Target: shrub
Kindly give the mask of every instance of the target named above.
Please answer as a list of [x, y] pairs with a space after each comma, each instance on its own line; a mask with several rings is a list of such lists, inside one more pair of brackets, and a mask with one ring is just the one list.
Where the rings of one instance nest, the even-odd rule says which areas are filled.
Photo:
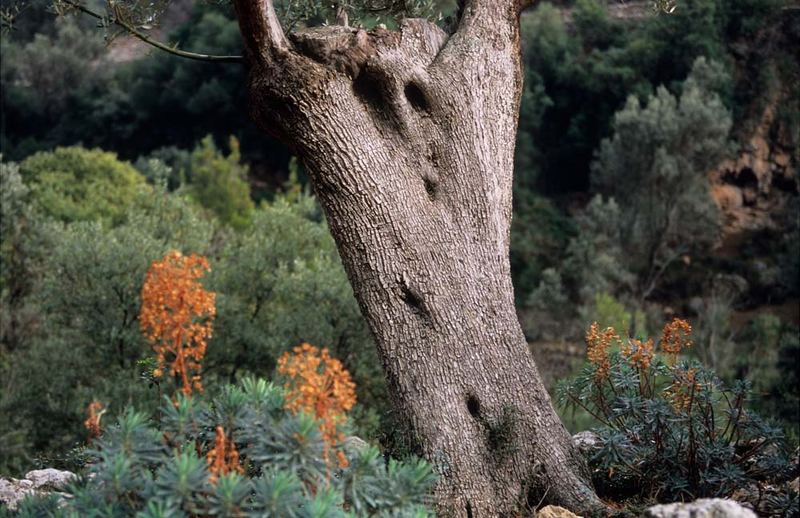
[[613, 124], [614, 136], [602, 142], [592, 169], [592, 186], [602, 193], [626, 202], [621, 208], [620, 229], [622, 248], [629, 251], [625, 257], [628, 268], [640, 275], [639, 292], [642, 298], [648, 297], [658, 285], [666, 269], [682, 256], [707, 250], [717, 238], [720, 225], [718, 211], [710, 196], [707, 173], [729, 150], [728, 135], [731, 125], [731, 115], [713, 89], [721, 71], [701, 57], [696, 61], [678, 99], [661, 86], [643, 108], [635, 97], [631, 96], [625, 107], [615, 115]]
[[217, 149], [211, 136], [206, 136], [191, 155], [191, 180], [187, 189], [192, 198], [202, 206], [212, 211], [222, 222], [240, 230], [246, 228], [250, 223], [254, 206], [250, 196], [250, 190], [247, 180], [247, 166], [240, 163], [241, 158], [238, 140], [232, 136], [229, 141], [230, 154], [226, 157]]
[[[138, 318], [142, 285], [149, 265], [171, 249], [180, 249], [188, 253], [207, 253], [212, 227], [199, 217], [189, 204], [174, 196], [161, 192], [149, 196], [126, 216], [126, 222], [111, 229], [96, 222], [78, 222], [67, 224], [42, 222], [25, 236], [23, 252], [35, 255], [20, 257], [27, 262], [33, 262], [38, 275], [21, 279], [32, 284], [20, 306], [20, 311], [35, 312], [36, 325], [33, 331], [26, 327], [21, 346], [7, 356], [10, 366], [1, 373], [3, 387], [0, 391], [0, 414], [6, 417], [0, 425], [0, 432], [12, 431], [24, 438], [24, 451], [17, 451], [2, 460], [15, 464], [14, 473], [25, 472], [34, 462], [33, 455], [61, 455], [83, 437], [81, 425], [86, 407], [93, 398], [98, 398], [115, 410], [129, 401], [136, 401], [140, 408], [153, 409], [159, 404], [157, 395], [142, 383], [134, 366], [147, 353], [147, 343], [141, 335]], [[38, 226], [47, 235], [46, 245], [37, 244]], [[51, 458], [49, 467], [56, 467], [60, 461]]]
[[697, 362], [681, 359], [680, 354], [691, 345], [691, 328], [686, 321], [676, 319], [665, 326], [658, 344], [659, 353], [653, 340], [621, 339], [613, 327], [601, 330], [595, 322], [586, 334], [589, 362], [578, 377], [561, 383], [557, 389], [558, 399], [563, 406], [581, 408], [591, 414], [601, 425], [595, 430], [600, 439], [589, 458], [595, 484], [602, 495], [618, 498], [637, 496], [645, 500], [670, 501], [703, 497], [724, 497], [752, 482], [779, 482], [789, 477], [792, 473], [781, 431], [767, 423], [746, 407], [752, 395], [749, 382], [741, 381], [729, 387]]
[[53, 499], [28, 500], [22, 507], [24, 516], [51, 515], [77, 516], [142, 517], [183, 516], [321, 517], [370, 516], [433, 516], [427, 507], [435, 478], [429, 464], [419, 460], [385, 462], [376, 448], [347, 446], [343, 451], [350, 463], [346, 469], [338, 469], [332, 477], [324, 460], [325, 443], [317, 421], [306, 413], [295, 414], [286, 410], [285, 394], [280, 388], [263, 380], [246, 378], [237, 386], [227, 386], [213, 399], [179, 395], [175, 401], [165, 397], [158, 420], [148, 419], [145, 414], [129, 408], [97, 440], [89, 451], [90, 461], [86, 475], [68, 490], [72, 495], [60, 509]]
[[21, 162], [19, 166], [22, 177], [31, 190], [31, 195], [38, 207], [45, 214], [63, 222], [84, 221], [98, 221], [115, 225], [122, 222], [128, 209], [133, 205], [141, 191], [147, 189], [144, 177], [128, 163], [118, 160], [115, 154], [97, 150], [89, 150], [79, 147], [68, 147], [49, 152], [40, 152]]

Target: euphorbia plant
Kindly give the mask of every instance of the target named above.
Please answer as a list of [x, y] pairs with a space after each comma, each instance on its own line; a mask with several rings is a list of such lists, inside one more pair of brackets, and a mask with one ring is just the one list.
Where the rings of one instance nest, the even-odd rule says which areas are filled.
[[752, 395], [748, 381], [738, 381], [730, 388], [700, 363], [680, 356], [691, 344], [691, 327], [686, 320], [676, 319], [665, 325], [657, 347], [653, 340], [622, 339], [614, 328], [601, 329], [595, 322], [586, 334], [589, 361], [578, 377], [562, 382], [556, 389], [562, 406], [582, 409], [594, 417], [599, 424], [595, 430], [599, 439], [589, 458], [595, 484], [601, 494], [616, 498], [636, 496], [645, 500], [668, 501], [700, 497], [727, 496], [748, 484], [779, 481], [791, 474], [782, 432], [769, 424], [746, 407]]
[[215, 304], [215, 293], [205, 290], [198, 280], [211, 268], [204, 257], [195, 255], [185, 256], [177, 251], [171, 251], [161, 260], [153, 263], [147, 273], [142, 292], [142, 304], [139, 318], [142, 332], [152, 345], [157, 357], [158, 367], [153, 373], [155, 377], [162, 377], [166, 371], [176, 379], [183, 395], [190, 395], [193, 390], [202, 391], [202, 384], [199, 372], [201, 362], [205, 354], [207, 341], [211, 337], [213, 319], [216, 313]]

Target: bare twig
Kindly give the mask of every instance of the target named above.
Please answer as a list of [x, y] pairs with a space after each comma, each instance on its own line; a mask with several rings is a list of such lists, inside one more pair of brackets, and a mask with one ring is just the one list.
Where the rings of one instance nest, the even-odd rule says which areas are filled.
[[[181, 50], [153, 39], [132, 25], [121, 19], [115, 16], [109, 19], [111, 22], [138, 39], [160, 50], [179, 57], [200, 61], [223, 63], [240, 63], [244, 61], [243, 56], [231, 55], [216, 55], [197, 53]], [[94, 11], [79, 3], [72, 0], [60, 0], [65, 4], [81, 12], [97, 19], [105, 21], [107, 18], [98, 12]]]

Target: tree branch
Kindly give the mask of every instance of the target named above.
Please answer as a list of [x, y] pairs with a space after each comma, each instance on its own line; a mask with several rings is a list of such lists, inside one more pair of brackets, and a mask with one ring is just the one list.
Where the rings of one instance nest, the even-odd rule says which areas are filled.
[[[239, 63], [244, 61], [243, 56], [229, 55], [213, 55], [184, 51], [155, 40], [132, 25], [115, 16], [110, 21], [133, 36], [148, 44], [165, 52], [180, 57], [200, 61], [224, 63]], [[106, 17], [78, 3], [71, 0], [60, 0], [65, 4], [77, 10], [102, 21], [106, 20]]]
[[251, 59], [264, 63], [269, 63], [290, 51], [291, 45], [285, 35], [275, 12], [272, 0], [234, 0], [234, 6], [242, 35], [248, 55]]
[[464, 7], [459, 25], [459, 32], [463, 31], [484, 30], [495, 31], [509, 25], [518, 23], [519, 15], [524, 8], [532, 4], [534, 0], [467, 0]]

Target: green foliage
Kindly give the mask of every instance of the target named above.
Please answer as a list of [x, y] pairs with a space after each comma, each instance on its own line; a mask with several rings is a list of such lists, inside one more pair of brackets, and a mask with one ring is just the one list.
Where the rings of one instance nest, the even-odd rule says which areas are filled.
[[79, 221], [99, 221], [111, 224], [119, 224], [139, 195], [147, 190], [144, 178], [129, 164], [118, 160], [115, 154], [96, 150], [87, 150], [80, 147], [58, 148], [51, 152], [39, 152], [19, 164], [20, 173], [31, 191], [31, 198], [35, 200], [37, 209], [55, 219], [66, 222]]
[[573, 314], [568, 310], [570, 301], [564, 287], [561, 275], [556, 268], [547, 268], [542, 273], [539, 285], [531, 293], [526, 302], [524, 311], [521, 320], [526, 337], [531, 340], [543, 339], [548, 340], [559, 338], [565, 335], [565, 326]]
[[191, 155], [191, 178], [188, 188], [189, 195], [202, 206], [214, 212], [220, 221], [240, 231], [249, 225], [254, 206], [250, 196], [249, 186], [247, 182], [247, 167], [240, 163], [241, 158], [238, 140], [232, 136], [229, 141], [230, 153], [227, 157], [218, 151], [211, 136], [206, 136]]
[[[81, 431], [82, 413], [93, 397], [102, 397], [108, 404], [121, 405], [128, 401], [153, 402], [153, 395], [138, 379], [134, 366], [147, 350], [138, 328], [140, 293], [145, 273], [151, 262], [175, 247], [189, 252], [206, 251], [212, 228], [195, 214], [187, 204], [179, 199], [159, 193], [137, 204], [140, 208], [129, 214], [125, 223], [109, 230], [96, 222], [77, 222], [66, 226], [58, 223], [47, 223], [50, 248], [38, 267], [42, 272], [27, 300], [37, 311], [39, 322], [36, 332], [28, 335], [26, 347], [15, 356], [5, 382], [9, 388], [0, 399], [0, 411], [9, 417], [7, 425], [9, 430], [24, 430], [29, 451], [64, 451], [83, 435]], [[51, 368], [56, 358], [60, 368]]]
[[593, 321], [598, 323], [602, 328], [611, 327], [617, 330], [625, 336], [631, 335], [636, 336], [636, 332], [632, 333], [632, 314], [626, 310], [625, 306], [611, 295], [605, 292], [599, 292], [595, 294], [593, 302], [584, 312], [585, 321]]
[[[316, 422], [305, 414], [293, 415], [284, 411], [283, 391], [266, 381], [247, 378], [238, 386], [225, 386], [215, 398], [187, 398], [181, 395], [174, 402], [166, 397], [160, 409], [160, 421], [148, 419], [144, 413], [127, 410], [107, 429], [89, 451], [91, 461], [83, 478], [68, 490], [72, 496], [59, 511], [57, 515], [150, 516], [216, 515], [265, 517], [430, 516], [431, 491], [435, 478], [431, 466], [420, 460], [386, 462], [375, 447], [344, 447], [349, 464], [346, 468], [331, 467], [323, 460], [325, 447]], [[232, 471], [213, 481], [207, 456], [214, 445], [216, 427], [223, 427], [238, 451], [243, 474]], [[23, 508], [53, 509], [50, 501], [29, 502]]]
[[797, 327], [783, 323], [778, 317], [768, 314], [763, 314], [756, 317], [739, 335], [727, 354], [733, 357], [729, 375], [753, 380], [754, 391], [759, 395], [759, 408], [766, 414], [774, 416], [780, 421], [795, 443], [800, 442], [800, 396], [795, 388], [800, 381], [800, 332]]
[[511, 239], [512, 245], [510, 258], [516, 295], [519, 302], [523, 302], [528, 295], [536, 286], [541, 278], [543, 270], [556, 264], [574, 230], [570, 220], [558, 210], [556, 206], [546, 198], [533, 194], [528, 190], [521, 187], [515, 190], [514, 206], [514, 216], [511, 229]]
[[578, 229], [577, 235], [571, 239], [566, 249], [566, 257], [563, 264], [564, 275], [581, 304], [590, 305], [600, 293], [616, 293], [632, 286], [635, 277], [627, 270], [626, 259], [627, 255], [623, 250], [623, 212], [613, 197], [604, 201], [603, 195], [594, 197], [581, 213], [574, 218]]
[[753, 396], [751, 383], [739, 380], [731, 386], [726, 385], [710, 371], [695, 361], [679, 360], [667, 352], [663, 335], [659, 346], [665, 354], [652, 353], [653, 343], [624, 340], [620, 351], [600, 349], [609, 366], [604, 371], [600, 357], [594, 356], [577, 377], [560, 383], [556, 391], [562, 406], [583, 408], [602, 424], [595, 430], [600, 442], [588, 455], [595, 486], [601, 494], [617, 499], [635, 497], [644, 502], [654, 500], [665, 502], [702, 497], [724, 497], [752, 482], [783, 482], [791, 476], [794, 468], [788, 460], [788, 450], [781, 430], [769, 424], [747, 407]]
[[55, 26], [54, 34], [36, 31], [29, 42], [16, 42], [7, 34], [2, 35], [3, 58], [0, 62], [0, 76], [2, 80], [2, 100], [4, 123], [0, 128], [0, 139], [4, 154], [12, 153], [11, 158], [19, 160], [33, 152], [59, 145], [73, 144], [81, 138], [71, 134], [69, 138], [62, 138], [64, 133], [70, 133], [65, 120], [63, 128], [53, 128], [53, 121], [63, 118], [75, 124], [77, 118], [69, 116], [79, 113], [85, 106], [81, 101], [88, 101], [89, 93], [107, 80], [108, 70], [93, 65], [103, 52], [102, 39], [90, 36], [72, 19], [61, 19]]
[[661, 86], [644, 108], [634, 97], [629, 98], [626, 107], [614, 116], [614, 137], [603, 141], [593, 167], [593, 184], [598, 191], [625, 201], [621, 214], [622, 247], [627, 250], [626, 259], [630, 268], [640, 275], [639, 291], [645, 298], [653, 292], [666, 269], [681, 256], [708, 249], [717, 236], [720, 223], [717, 209], [710, 196], [706, 174], [729, 150], [727, 138], [731, 124], [731, 117], [716, 94], [708, 90], [713, 68], [703, 59], [698, 59], [692, 73], [686, 81], [679, 99]]
[[[8, 463], [0, 469], [22, 471], [31, 465], [34, 455], [61, 455], [84, 436], [81, 424], [87, 404], [96, 396], [115, 410], [131, 400], [147, 410], [157, 403], [159, 386], [146, 362], [150, 351], [140, 334], [138, 319], [142, 283], [149, 264], [172, 249], [211, 256], [212, 268], [206, 286], [217, 293], [217, 317], [206, 360], [204, 379], [212, 387], [216, 380], [235, 380], [248, 373], [270, 375], [280, 353], [304, 341], [325, 345], [346, 364], [358, 385], [358, 400], [370, 407], [358, 407], [354, 418], [368, 433], [377, 434], [378, 416], [387, 406], [382, 372], [369, 332], [361, 316], [334, 245], [313, 197], [295, 192], [292, 201], [281, 198], [254, 211], [252, 226], [238, 233], [214, 232], [214, 224], [204, 219], [193, 204], [158, 187], [138, 197], [119, 225], [110, 228], [91, 221], [65, 224], [53, 222], [34, 212], [25, 186], [12, 164], [2, 164], [3, 228], [3, 299], [0, 316], [15, 326], [3, 326], [2, 385], [0, 412], [10, 418], [0, 421], [0, 434]], [[51, 368], [57, 357], [59, 369]]]
[[235, 235], [221, 253], [210, 274], [210, 288], [218, 293], [218, 314], [207, 357], [207, 364], [221, 375], [233, 379], [244, 370], [260, 375], [270, 374], [280, 353], [302, 342], [328, 347], [333, 355], [341, 359], [356, 381], [360, 401], [383, 408], [385, 399], [383, 376], [372, 340], [362, 318], [330, 234], [312, 197], [301, 193], [294, 196], [294, 202], [279, 198], [271, 204], [264, 204], [254, 212], [252, 225], [245, 231]]

